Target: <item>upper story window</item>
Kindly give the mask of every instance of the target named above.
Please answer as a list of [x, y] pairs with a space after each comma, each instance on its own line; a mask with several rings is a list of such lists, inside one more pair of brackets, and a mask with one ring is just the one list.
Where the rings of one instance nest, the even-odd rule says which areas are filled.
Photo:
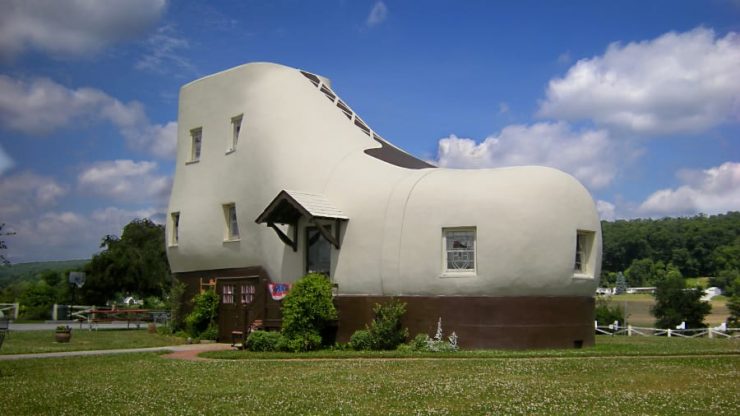
[[231, 204], [227, 204], [223, 206], [226, 223], [226, 227], [225, 240], [239, 240], [239, 230], [236, 209], [235, 204]]
[[196, 162], [200, 160], [201, 153], [202, 139], [202, 128], [197, 128], [190, 131], [191, 137], [191, 153], [190, 162]]
[[593, 273], [590, 269], [590, 259], [594, 237], [594, 232], [588, 231], [578, 230], [576, 236], [576, 246], [574, 264], [574, 273], [578, 275], [587, 275]]
[[461, 227], [457, 228], [443, 228], [444, 263], [443, 267], [445, 273], [467, 273], [465, 274], [475, 273], [476, 269], [476, 227]]
[[179, 226], [180, 212], [172, 212], [171, 215], [171, 226], [170, 245], [174, 246], [178, 244], [179, 238]]
[[236, 116], [231, 119], [232, 129], [232, 135], [228, 152], [232, 152], [236, 150], [237, 144], [239, 140], [242, 124], [243, 114]]

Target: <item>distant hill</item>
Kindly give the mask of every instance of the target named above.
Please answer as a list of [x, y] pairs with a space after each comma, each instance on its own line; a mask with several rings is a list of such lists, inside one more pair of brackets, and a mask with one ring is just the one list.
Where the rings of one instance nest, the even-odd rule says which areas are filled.
[[63, 271], [73, 269], [81, 269], [89, 260], [83, 259], [78, 260], [55, 261], [41, 262], [34, 262], [13, 264], [8, 266], [0, 266], [0, 288], [7, 286], [9, 283], [20, 280], [34, 280], [39, 273], [46, 271]]

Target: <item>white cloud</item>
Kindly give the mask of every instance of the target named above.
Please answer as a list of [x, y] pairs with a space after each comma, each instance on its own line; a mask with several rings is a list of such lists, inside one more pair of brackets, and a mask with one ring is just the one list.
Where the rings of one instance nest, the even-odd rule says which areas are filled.
[[688, 215], [700, 213], [713, 214], [740, 210], [740, 163], [734, 162], [727, 162], [721, 165], [704, 170], [685, 170], [678, 173], [679, 178], [684, 185], [674, 189], [664, 189], [657, 191], [648, 197], [638, 208], [638, 213], [646, 215], [662, 215], [667, 216]]
[[188, 74], [196, 74], [197, 72], [193, 64], [179, 52], [189, 48], [189, 44], [187, 40], [176, 36], [173, 26], [167, 25], [158, 29], [156, 33], [149, 37], [146, 42], [147, 53], [141, 57], [135, 65], [137, 69], [150, 71], [162, 74], [186, 72]]
[[5, 177], [0, 177], [0, 195], [4, 195], [0, 200], [0, 217], [3, 221], [7, 221], [14, 216], [36, 211], [40, 209], [45, 209], [56, 205], [59, 199], [67, 194], [68, 190], [66, 186], [61, 184], [51, 177], [47, 177], [28, 172], [25, 172]]
[[120, 235], [123, 227], [135, 218], [149, 218], [155, 216], [157, 211], [151, 208], [136, 210], [128, 210], [115, 207], [109, 207], [96, 210], [89, 214], [82, 214], [69, 211], [52, 211], [44, 212], [38, 215], [28, 216], [21, 220], [7, 222], [9, 231], [15, 231], [15, 235], [8, 239], [7, 257], [13, 262], [35, 261], [90, 258], [93, 254], [99, 251], [102, 239], [107, 235]]
[[441, 167], [464, 168], [475, 168], [532, 165], [548, 166], [560, 169], [571, 174], [591, 188], [602, 188], [610, 184], [617, 173], [617, 161], [619, 157], [629, 160], [632, 156], [624, 145], [619, 146], [612, 141], [605, 130], [593, 130], [573, 131], [567, 123], [561, 122], [553, 123], [543, 122], [530, 125], [512, 125], [505, 128], [497, 135], [488, 136], [482, 143], [476, 143], [473, 139], [459, 138], [454, 135], [439, 140], [437, 159], [434, 163]]
[[138, 150], [142, 150], [161, 158], [174, 158], [175, 154], [177, 124], [173, 121], [163, 125], [150, 123], [142, 105], [134, 101], [126, 104], [97, 89], [91, 88], [70, 89], [47, 78], [37, 78], [30, 81], [17, 80], [0, 74], [0, 123], [6, 128], [28, 134], [40, 135], [49, 134], [59, 129], [77, 123], [102, 120], [110, 122], [118, 128], [130, 146]]
[[596, 203], [596, 207], [599, 214], [601, 220], [612, 221], [616, 220], [616, 206], [608, 201], [598, 200]]
[[13, 160], [6, 152], [2, 146], [1, 144], [0, 146], [0, 175], [1, 175], [6, 171], [12, 168], [15, 164]]
[[387, 19], [388, 13], [388, 9], [383, 1], [377, 1], [373, 6], [367, 18], [366, 23], [367, 27], [372, 27], [382, 23]]
[[0, 58], [10, 58], [30, 49], [38, 50], [59, 56], [78, 56], [98, 51], [107, 45], [119, 41], [133, 38], [143, 33], [158, 21], [166, 6], [166, 0], [99, 0], [95, 1], [83, 0], [56, 0], [52, 1], [34, 0], [4, 0], [3, 11], [0, 15]]
[[171, 177], [157, 174], [157, 163], [148, 161], [135, 162], [131, 160], [99, 161], [78, 174], [78, 188], [86, 192], [126, 202], [161, 202], [165, 200], [169, 193], [171, 186]]
[[539, 115], [565, 120], [590, 119], [599, 124], [644, 134], [664, 134], [702, 131], [729, 120], [740, 121], [740, 36], [732, 31], [723, 37], [716, 37], [714, 31], [702, 27], [683, 33], [669, 32], [653, 40], [624, 44], [612, 43], [603, 55], [578, 61], [564, 77], [551, 80], [546, 93], [546, 99], [540, 102]]

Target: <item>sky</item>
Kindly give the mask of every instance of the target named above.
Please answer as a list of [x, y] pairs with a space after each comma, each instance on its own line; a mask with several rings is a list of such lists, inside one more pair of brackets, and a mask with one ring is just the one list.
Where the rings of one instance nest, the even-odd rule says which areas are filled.
[[174, 171], [179, 87], [192, 80], [248, 62], [269, 61], [299, 68], [331, 78], [333, 89], [378, 133], [405, 150], [440, 167], [469, 168], [538, 165], [556, 167], [576, 177], [589, 189], [603, 220], [725, 213], [740, 210], [740, 0], [672, 1], [490, 1], [328, 0], [324, 1], [48, 0], [4, 0], [0, 23], [0, 223], [16, 235], [2, 237], [9, 247], [4, 254], [13, 262], [90, 258], [107, 234], [120, 235], [121, 228], [134, 218], [164, 219]]

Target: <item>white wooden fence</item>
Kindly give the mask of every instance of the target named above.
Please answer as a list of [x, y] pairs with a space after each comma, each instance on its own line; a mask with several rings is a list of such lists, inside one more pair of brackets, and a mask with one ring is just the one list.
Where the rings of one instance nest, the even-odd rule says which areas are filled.
[[725, 322], [718, 327], [698, 328], [685, 328], [685, 321], [674, 329], [666, 329], [646, 327], [641, 327], [629, 325], [625, 326], [620, 326], [618, 321], [606, 326], [599, 325], [595, 320], [595, 329], [596, 333], [612, 336], [619, 335], [648, 337], [649, 336], [661, 336], [687, 338], [697, 338], [701, 337], [714, 338], [740, 338], [740, 328], [727, 328]]

